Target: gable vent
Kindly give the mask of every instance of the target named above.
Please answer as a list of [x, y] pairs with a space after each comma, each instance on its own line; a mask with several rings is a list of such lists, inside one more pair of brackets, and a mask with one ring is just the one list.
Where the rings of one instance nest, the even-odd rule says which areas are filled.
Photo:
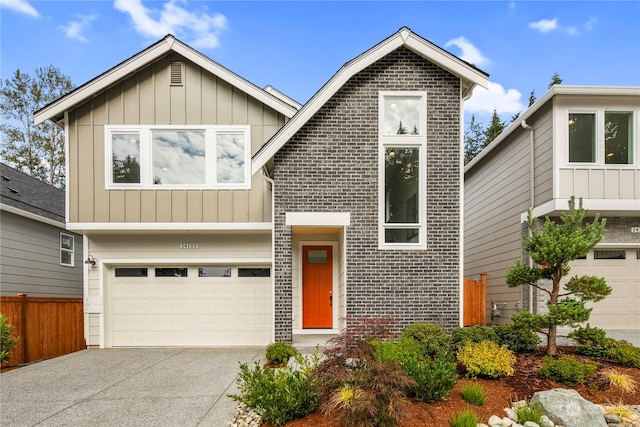
[[183, 85], [183, 76], [184, 64], [181, 62], [170, 62], [170, 85], [175, 86], [179, 86]]

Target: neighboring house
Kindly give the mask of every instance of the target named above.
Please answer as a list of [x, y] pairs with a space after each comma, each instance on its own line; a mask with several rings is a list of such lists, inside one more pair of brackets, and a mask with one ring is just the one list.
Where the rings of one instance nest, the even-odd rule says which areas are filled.
[[527, 287], [508, 288], [505, 282], [505, 271], [514, 264], [516, 256], [530, 262], [522, 243], [523, 223], [529, 209], [542, 223], [546, 215], [554, 219], [567, 210], [570, 197], [582, 198], [584, 207], [592, 214], [598, 213], [607, 219], [606, 233], [600, 243], [583, 259], [572, 261], [570, 275], [593, 275], [605, 278], [614, 291], [605, 299], [592, 305], [590, 324], [605, 329], [612, 335], [630, 331], [637, 335], [640, 327], [640, 87], [625, 87], [553, 86], [548, 92], [465, 167], [464, 218], [465, 276], [474, 278], [483, 272], [488, 273], [487, 301], [493, 300], [501, 310], [501, 317], [493, 321], [503, 324], [516, 310], [525, 309], [536, 313], [546, 309], [546, 294]]
[[64, 212], [65, 192], [40, 181], [0, 162], [0, 208], [1, 212], [0, 265], [0, 295], [9, 296], [25, 293], [30, 296], [45, 297], [83, 297], [83, 236], [66, 230]]
[[36, 122], [51, 120], [66, 128], [68, 228], [86, 235], [86, 254], [96, 260], [85, 281], [87, 340], [89, 346], [260, 345], [306, 333], [336, 333], [350, 316], [394, 317], [400, 326], [419, 321], [441, 324], [449, 330], [461, 324], [462, 262], [461, 258], [462, 104], [476, 85], [488, 86], [488, 75], [404, 28], [343, 66], [303, 107], [271, 87], [260, 89], [169, 35], [160, 41], [36, 113]]

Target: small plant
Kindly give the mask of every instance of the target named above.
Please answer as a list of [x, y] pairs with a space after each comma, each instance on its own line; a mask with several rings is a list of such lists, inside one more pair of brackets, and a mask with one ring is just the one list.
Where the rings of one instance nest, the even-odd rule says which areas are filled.
[[550, 379], [569, 386], [574, 386], [579, 383], [584, 383], [586, 379], [594, 376], [598, 366], [596, 362], [590, 361], [581, 362], [572, 356], [564, 355], [555, 360], [547, 355], [544, 359], [544, 365], [539, 371], [540, 374]]
[[534, 332], [528, 321], [531, 313], [525, 311], [521, 311], [511, 316], [512, 323], [503, 325], [498, 325], [493, 328], [498, 339], [498, 344], [507, 346], [511, 350], [515, 352], [529, 352], [533, 351], [537, 348], [541, 341], [540, 337]]
[[330, 341], [331, 346], [324, 352], [326, 359], [319, 364], [312, 374], [312, 381], [317, 385], [322, 398], [321, 411], [326, 415], [333, 415], [338, 422], [350, 426], [375, 426], [384, 427], [395, 426], [402, 415], [408, 390], [416, 384], [400, 367], [396, 360], [385, 362], [376, 359], [377, 349], [376, 341], [385, 341], [393, 338], [387, 325], [392, 321], [384, 319], [354, 318], [348, 320], [349, 328], [342, 331], [340, 335]]
[[499, 344], [499, 340], [493, 328], [477, 325], [467, 327], [456, 327], [451, 334], [451, 344], [454, 350], [457, 351], [467, 343], [479, 343], [483, 341], [491, 341]]
[[618, 371], [614, 369], [610, 369], [604, 372], [604, 374], [609, 381], [610, 386], [621, 390], [626, 393], [631, 393], [635, 392], [637, 386], [637, 382], [633, 378], [626, 374]]
[[451, 427], [476, 427], [479, 421], [477, 416], [474, 411], [470, 409], [466, 409], [466, 410], [458, 414], [453, 416], [449, 421]]
[[602, 408], [604, 414], [612, 414], [622, 418], [630, 418], [633, 416], [634, 412], [633, 408], [620, 402], [620, 403], [612, 405], [603, 405]]
[[588, 323], [586, 327], [580, 327], [568, 335], [578, 343], [576, 350], [577, 354], [608, 359], [616, 362], [626, 367], [640, 368], [640, 348], [634, 346], [630, 343], [624, 340], [617, 340], [607, 337], [605, 331], [599, 328], [591, 328]]
[[544, 414], [541, 405], [537, 404], [531, 405], [530, 403], [526, 403], [525, 405], [515, 408], [515, 410], [517, 417], [517, 423], [522, 424], [527, 423], [525, 422], [530, 421], [539, 425], [542, 425], [541, 418]]
[[640, 368], [640, 348], [634, 346], [630, 343], [624, 340], [616, 340], [609, 338], [608, 349], [608, 359], [612, 360], [626, 367]]
[[269, 344], [266, 349], [266, 358], [268, 362], [279, 365], [286, 364], [291, 357], [295, 356], [299, 353], [293, 346], [290, 342], [274, 342], [276, 343]]
[[501, 376], [511, 376], [514, 372], [513, 366], [516, 362], [516, 358], [512, 351], [505, 346], [500, 347], [496, 343], [489, 341], [483, 341], [479, 343], [472, 343], [468, 342], [461, 348], [457, 354], [457, 359], [466, 369], [466, 373], [468, 377], [472, 377], [483, 376], [491, 378], [497, 378]]
[[8, 317], [1, 313], [0, 314], [0, 364], [8, 361], [11, 353], [20, 339], [19, 337], [12, 337], [13, 331], [13, 326], [8, 323]]
[[442, 326], [430, 324], [416, 323], [404, 329], [401, 334], [402, 337], [412, 338], [421, 345], [424, 355], [433, 357], [442, 349], [448, 350], [450, 346], [450, 338]]
[[473, 404], [479, 406], [483, 405], [485, 402], [484, 390], [476, 381], [463, 387], [461, 391], [462, 398], [465, 402]]
[[316, 409], [320, 401], [320, 397], [315, 388], [313, 383], [303, 371], [298, 371], [287, 368], [279, 369], [261, 368], [257, 362], [252, 370], [246, 363], [240, 364], [240, 373], [236, 382], [241, 395], [229, 395], [232, 399], [244, 403], [261, 416], [264, 422], [269, 422], [276, 426], [280, 426], [291, 420], [303, 417]]

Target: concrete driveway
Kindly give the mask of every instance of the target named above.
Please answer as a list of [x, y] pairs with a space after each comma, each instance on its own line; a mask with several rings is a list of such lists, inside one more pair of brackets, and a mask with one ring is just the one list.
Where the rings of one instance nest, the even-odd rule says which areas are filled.
[[264, 357], [264, 347], [245, 348], [201, 348], [89, 349], [19, 368], [0, 374], [0, 426], [227, 426], [235, 410], [236, 402], [226, 396], [237, 391], [235, 382], [240, 362], [252, 363]]

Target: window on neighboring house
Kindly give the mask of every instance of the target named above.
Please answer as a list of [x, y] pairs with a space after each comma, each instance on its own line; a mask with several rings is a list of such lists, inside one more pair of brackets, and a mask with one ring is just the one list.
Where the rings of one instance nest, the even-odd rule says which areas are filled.
[[60, 265], [67, 266], [74, 267], [74, 236], [63, 233], [60, 233]]
[[107, 188], [250, 188], [250, 126], [195, 126], [191, 127], [125, 126], [106, 126], [107, 154]]
[[425, 223], [426, 219], [424, 206], [426, 189], [425, 190], [426, 102], [426, 92], [381, 92], [380, 97], [380, 115], [379, 194], [380, 248], [410, 249], [423, 248], [425, 244], [426, 232]]
[[606, 111], [602, 110], [595, 112], [583, 112], [569, 113], [568, 123], [569, 127], [569, 162], [574, 163], [623, 164], [634, 164], [633, 134], [634, 118], [633, 112], [625, 111]]

